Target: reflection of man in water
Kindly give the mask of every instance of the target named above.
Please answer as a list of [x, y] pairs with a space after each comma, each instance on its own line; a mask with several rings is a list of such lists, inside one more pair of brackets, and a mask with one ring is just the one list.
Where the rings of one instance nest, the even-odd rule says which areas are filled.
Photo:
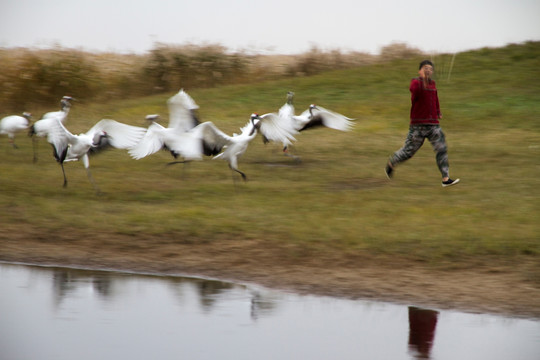
[[429, 359], [434, 338], [437, 321], [438, 313], [437, 311], [430, 310], [413, 307], [408, 307], [409, 323], [409, 351], [413, 353], [417, 359]]

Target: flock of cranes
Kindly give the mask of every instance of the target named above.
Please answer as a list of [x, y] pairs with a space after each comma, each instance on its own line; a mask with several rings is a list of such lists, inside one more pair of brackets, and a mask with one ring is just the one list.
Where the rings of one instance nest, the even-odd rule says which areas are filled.
[[165, 127], [158, 123], [159, 115], [149, 115], [145, 118], [152, 123], [146, 128], [124, 124], [110, 119], [100, 120], [85, 133], [77, 135], [71, 133], [64, 125], [75, 98], [64, 96], [61, 100], [61, 110], [47, 113], [38, 121], [31, 123], [31, 114], [25, 113], [21, 116], [15, 115], [7, 116], [0, 120], [0, 134], [7, 134], [12, 147], [18, 148], [14, 141], [16, 133], [26, 130], [32, 138], [34, 154], [34, 162], [37, 161], [37, 138], [44, 137], [52, 145], [54, 157], [61, 166], [64, 179], [63, 187], [67, 187], [67, 179], [63, 162], [82, 160], [88, 177], [96, 192], [101, 193], [91, 174], [89, 166], [89, 154], [107, 147], [127, 150], [133, 159], [141, 159], [164, 149], [168, 150], [175, 159], [172, 163], [202, 160], [204, 156], [210, 156], [227, 161], [230, 168], [245, 180], [247, 175], [238, 168], [238, 158], [245, 153], [250, 142], [260, 133], [265, 141], [282, 144], [285, 155], [289, 155], [288, 148], [296, 141], [295, 136], [302, 131], [321, 126], [343, 131], [349, 131], [353, 124], [353, 119], [312, 104], [308, 109], [299, 115], [295, 115], [293, 102], [294, 92], [287, 93], [287, 101], [276, 113], [252, 114], [240, 134], [229, 135], [220, 130], [215, 124], [209, 121], [201, 123], [197, 115], [198, 105], [183, 89], [167, 100], [169, 112], [169, 125]]

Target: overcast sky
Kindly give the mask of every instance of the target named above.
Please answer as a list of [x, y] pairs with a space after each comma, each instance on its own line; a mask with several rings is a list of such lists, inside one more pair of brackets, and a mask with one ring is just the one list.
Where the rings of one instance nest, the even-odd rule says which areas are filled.
[[292, 54], [304, 52], [315, 46], [323, 50], [359, 51], [377, 54], [382, 47], [396, 42], [404, 43], [427, 52], [453, 52], [479, 48], [487, 46], [494, 47], [531, 40], [540, 40], [540, 0], [445, 0], [441, 1], [391, 0], [271, 0], [265, 1], [247, 0], [2, 0], [0, 6], [0, 47], [48, 47], [56, 45], [87, 50], [145, 53], [157, 42], [175, 45], [187, 44], [220, 44], [233, 51]]

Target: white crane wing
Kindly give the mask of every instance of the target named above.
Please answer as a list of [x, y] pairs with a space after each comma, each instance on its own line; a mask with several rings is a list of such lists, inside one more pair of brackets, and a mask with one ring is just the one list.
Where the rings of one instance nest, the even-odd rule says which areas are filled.
[[174, 128], [183, 131], [187, 131], [198, 125], [199, 121], [194, 114], [194, 110], [199, 108], [195, 102], [184, 90], [180, 90], [177, 94], [168, 99], [167, 103], [169, 111], [169, 128]]
[[[313, 111], [314, 117], [320, 116], [322, 121], [323, 125], [330, 128], [342, 131], [348, 131], [352, 129], [354, 119], [347, 117], [343, 115], [319, 106], [317, 106]], [[309, 111], [307, 110], [307, 111], [309, 115]]]
[[107, 144], [119, 149], [127, 149], [133, 147], [138, 144], [145, 134], [147, 129], [140, 127], [129, 125], [110, 119], [102, 119], [91, 128], [86, 134], [93, 139], [98, 133], [104, 132], [107, 137]]
[[68, 145], [72, 145], [76, 143], [77, 137], [68, 130], [65, 127], [62, 123], [60, 117], [47, 119], [50, 126], [48, 130], [47, 137], [48, 142], [52, 144], [56, 152], [56, 157], [59, 158], [62, 153], [67, 149]]
[[147, 128], [146, 132], [142, 138], [135, 146], [131, 147], [128, 151], [131, 156], [135, 159], [140, 159], [150, 155], [162, 149], [164, 145], [164, 134], [165, 128], [159, 124], [153, 123]]
[[203, 142], [201, 144], [203, 153], [208, 156], [215, 155], [222, 151], [224, 147], [230, 144], [231, 140], [230, 136], [226, 134], [218, 128], [212, 123], [212, 122], [208, 121], [200, 124], [189, 132], [193, 137], [198, 139]]
[[292, 104], [286, 103], [279, 109], [278, 114], [279, 116], [285, 119], [289, 119], [290, 117], [294, 116], [294, 107]]
[[291, 123], [290, 119], [280, 116], [275, 113], [268, 113], [260, 116], [261, 122], [259, 126], [259, 131], [264, 137], [270, 141], [283, 143], [285, 145], [290, 145], [295, 139], [294, 135], [298, 133], [293, 127]]
[[167, 131], [165, 135], [165, 145], [168, 149], [181, 156], [186, 160], [202, 160], [203, 148], [201, 140], [189, 132]]
[[156, 123], [150, 125], [141, 141], [136, 145], [128, 150], [129, 154], [135, 159], [140, 159], [155, 153], [164, 148], [164, 147], [187, 160], [201, 160], [203, 151], [201, 140], [194, 136], [188, 132], [183, 132], [176, 129], [166, 128]]

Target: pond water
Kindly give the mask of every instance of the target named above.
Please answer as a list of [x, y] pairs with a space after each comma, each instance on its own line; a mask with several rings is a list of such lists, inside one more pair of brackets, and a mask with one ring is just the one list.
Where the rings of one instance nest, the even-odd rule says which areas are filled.
[[0, 263], [0, 360], [28, 360], [189, 359], [341, 359], [438, 359], [540, 360], [540, 321], [427, 309], [395, 304], [298, 295], [251, 286], [198, 278], [146, 276], [113, 272], [41, 267]]

